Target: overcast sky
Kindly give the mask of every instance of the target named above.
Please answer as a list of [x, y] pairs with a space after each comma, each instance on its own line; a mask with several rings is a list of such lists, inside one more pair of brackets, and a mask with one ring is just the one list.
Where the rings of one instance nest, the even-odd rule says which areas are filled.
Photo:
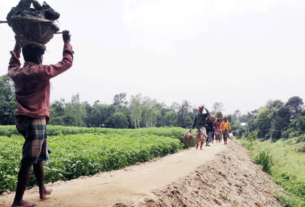
[[[305, 78], [305, 0], [110, 0], [88, 0], [84, 1], [68, 0], [49, 0], [48, 3], [61, 14], [59, 25], [62, 30], [71, 30], [75, 61], [70, 70], [52, 80], [51, 102], [64, 97], [69, 102], [72, 95], [79, 93], [82, 101], [87, 101], [92, 104], [97, 100], [110, 105], [115, 94], [126, 92], [129, 96], [141, 93], [167, 105], [184, 100], [190, 101], [192, 105], [205, 104], [210, 110], [214, 102], [222, 102], [226, 113], [233, 113], [237, 108], [243, 113], [262, 107], [269, 100], [279, 99], [285, 102], [292, 96], [299, 96], [305, 100], [304, 82]], [[10, 53], [14, 45], [14, 35], [9, 25], [1, 24], [0, 29], [0, 75], [6, 74]], [[56, 35], [47, 45], [47, 51], [44, 57], [44, 64], [54, 64], [61, 60], [63, 42], [60, 35]], [[4, 20], [11, 7], [16, 6], [19, 0], [0, 0], [0, 20]]]

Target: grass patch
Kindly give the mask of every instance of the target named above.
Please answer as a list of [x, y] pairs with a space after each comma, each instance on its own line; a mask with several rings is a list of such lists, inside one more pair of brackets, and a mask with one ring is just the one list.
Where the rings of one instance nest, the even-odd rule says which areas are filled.
[[299, 151], [304, 147], [303, 137], [286, 140], [280, 140], [276, 142], [264, 141], [265, 142], [257, 141], [250, 141], [243, 139], [238, 141], [251, 152], [253, 159], [256, 163], [261, 165], [263, 170], [268, 173], [272, 175], [272, 180], [277, 184], [281, 186], [286, 192], [287, 196], [277, 195], [278, 200], [282, 203], [283, 206], [296, 206], [305, 207], [305, 153]]
[[260, 164], [262, 167], [263, 171], [264, 171], [269, 174], [272, 174], [271, 168], [273, 164], [273, 159], [269, 149], [265, 149], [267, 150], [263, 150], [259, 152], [259, 153], [254, 159], [256, 163], [256, 164]]

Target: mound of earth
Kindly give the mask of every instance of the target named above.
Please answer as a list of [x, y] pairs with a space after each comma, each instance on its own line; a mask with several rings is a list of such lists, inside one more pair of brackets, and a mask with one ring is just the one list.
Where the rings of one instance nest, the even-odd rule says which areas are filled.
[[184, 207], [213, 206], [233, 207], [236, 206], [251, 206], [264, 207], [281, 206], [273, 193], [281, 193], [284, 191], [270, 181], [269, 176], [256, 166], [251, 160], [248, 151], [234, 141], [229, 143], [228, 147], [222, 152], [216, 155], [214, 159], [202, 166], [198, 167], [196, 171], [168, 185], [165, 188], [152, 191], [156, 198], [146, 198], [145, 201], [137, 204], [128, 203], [119, 203], [114, 206], [119, 207], [129, 207], [133, 206], [142, 207], [146, 206], [151, 207], [165, 207], [180, 206]]

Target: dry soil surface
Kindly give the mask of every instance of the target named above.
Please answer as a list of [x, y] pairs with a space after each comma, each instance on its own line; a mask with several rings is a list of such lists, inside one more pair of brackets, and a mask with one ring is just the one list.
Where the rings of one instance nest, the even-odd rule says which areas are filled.
[[[156, 159], [146, 163], [141, 163], [121, 170], [98, 174], [94, 176], [86, 177], [81, 177], [77, 179], [65, 182], [61, 181], [48, 184], [48, 187], [53, 189], [52, 195], [47, 199], [43, 201], [39, 201], [37, 188], [26, 191], [24, 198], [29, 201], [36, 202], [37, 206], [46, 207], [57, 206], [66, 207], [91, 206], [106, 207], [110, 206], [125, 207], [129, 207], [133, 206], [138, 207], [146, 206], [153, 207], [168, 207], [188, 206], [192, 207], [207, 206], [280, 206], [273, 193], [282, 191], [271, 183], [267, 175], [251, 162], [247, 151], [235, 142], [231, 141], [227, 146], [220, 144], [214, 144], [210, 147], [206, 147], [202, 150], [196, 150], [192, 148], [173, 155], [169, 155], [163, 158]], [[10, 207], [15, 193], [8, 194], [4, 193], [4, 196], [0, 196], [0, 206]]]

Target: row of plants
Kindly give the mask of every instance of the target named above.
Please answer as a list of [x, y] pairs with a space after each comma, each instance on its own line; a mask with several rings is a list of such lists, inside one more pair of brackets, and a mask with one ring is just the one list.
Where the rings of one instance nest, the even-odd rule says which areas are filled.
[[279, 199], [283, 206], [290, 207], [301, 207], [305, 206], [305, 145], [305, 136], [300, 137], [286, 140], [280, 140], [276, 142], [268, 141], [260, 141], [254, 138], [256, 134], [249, 134], [249, 136], [238, 141], [251, 152], [253, 160], [257, 164], [261, 165], [262, 169], [267, 173], [270, 174], [273, 181], [284, 189], [287, 195], [277, 195], [278, 200]]
[[[52, 152], [49, 161], [45, 163], [45, 179], [46, 183], [53, 182], [60, 180], [68, 180], [83, 176], [93, 175], [97, 173], [102, 172], [120, 169], [134, 164], [138, 162], [145, 162], [156, 157], [160, 157], [177, 152], [184, 148], [179, 140], [168, 137], [146, 134], [148, 135], [137, 135], [132, 132], [129, 133], [125, 132], [124, 135], [120, 134], [80, 134], [52, 136], [48, 136], [48, 145]], [[6, 190], [15, 190], [21, 157], [21, 151], [24, 140], [22, 136], [12, 135], [10, 137], [4, 136], [0, 136], [0, 193]], [[36, 185], [35, 177], [31, 175], [29, 186]]]
[[[99, 134], [118, 134], [122, 135], [127, 134], [133, 134], [136, 136], [154, 135], [161, 136], [169, 137], [177, 139], [179, 139], [181, 143], [185, 143], [183, 141], [183, 135], [186, 131], [187, 130], [182, 128], [176, 127], [150, 128], [132, 129], [121, 129], [99, 128], [91, 128], [79, 127], [75, 127], [55, 126], [49, 125], [48, 124], [47, 129], [48, 136], [70, 135], [75, 134], [86, 134], [90, 133]], [[20, 135], [15, 126], [1, 126], [0, 124], [0, 136], [6, 136], [10, 137], [14, 135]], [[195, 143], [191, 143], [192, 145]]]

